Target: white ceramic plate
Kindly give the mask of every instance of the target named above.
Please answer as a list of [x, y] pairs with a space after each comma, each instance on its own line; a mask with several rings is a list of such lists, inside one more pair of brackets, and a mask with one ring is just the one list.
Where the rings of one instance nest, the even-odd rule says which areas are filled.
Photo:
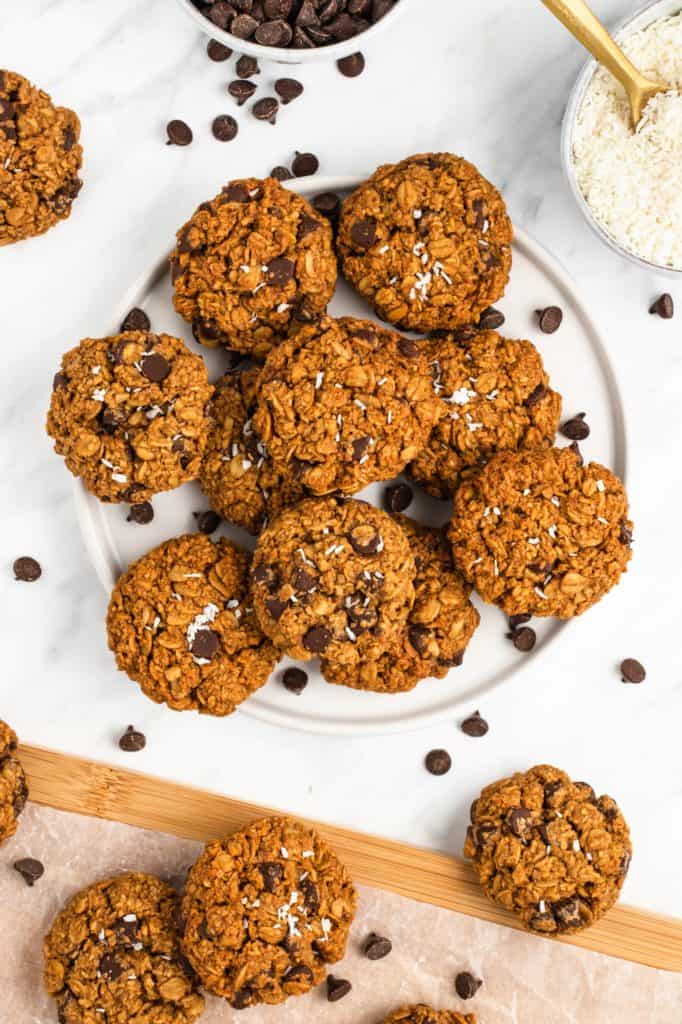
[[[385, 733], [413, 729], [454, 716], [458, 708], [473, 710], [489, 690], [511, 680], [520, 669], [536, 661], [567, 626], [555, 621], [535, 621], [538, 642], [532, 655], [518, 653], [505, 635], [507, 622], [501, 611], [479, 603], [482, 621], [460, 668], [455, 669], [443, 680], [423, 681], [411, 694], [383, 695], [360, 692], [324, 683], [314, 661], [305, 665], [311, 680], [301, 697], [292, 695], [278, 682], [279, 669], [268, 684], [246, 701], [238, 711], [274, 724], [318, 733], [345, 734]], [[613, 373], [597, 329], [564, 269], [536, 243], [517, 227], [511, 280], [506, 296], [497, 304], [507, 316], [504, 330], [509, 336], [531, 338], [540, 349], [553, 384], [564, 395], [564, 418], [585, 410], [592, 433], [582, 447], [588, 458], [603, 462], [624, 479], [626, 442], [621, 401]], [[209, 507], [196, 482], [154, 497], [155, 518], [151, 524], [142, 527], [126, 521], [127, 506], [102, 504], [87, 492], [79, 480], [74, 482], [77, 513], [84, 540], [97, 574], [108, 592], [129, 563], [165, 539], [195, 530], [193, 512]], [[189, 326], [173, 312], [167, 255], [163, 256], [125, 297], [110, 327], [115, 334], [127, 310], [140, 305], [151, 318], [152, 329], [178, 335], [206, 359], [212, 380], [218, 378], [225, 364], [224, 354], [195, 345]], [[304, 194], [351, 191], [362, 179], [317, 178], [290, 182], [287, 186]], [[365, 304], [341, 281], [331, 305], [332, 314], [371, 316]], [[450, 505], [419, 496], [408, 513], [435, 524], [447, 520]], [[547, 337], [538, 330], [535, 309], [556, 303], [565, 311], [559, 332]], [[240, 530], [222, 524], [220, 532], [252, 547], [254, 540]], [[384, 484], [368, 487], [363, 495], [379, 505]]]

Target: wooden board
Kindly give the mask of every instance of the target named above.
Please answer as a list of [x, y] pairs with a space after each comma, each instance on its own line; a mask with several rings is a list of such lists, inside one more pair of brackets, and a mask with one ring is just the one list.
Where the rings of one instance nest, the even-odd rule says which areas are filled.
[[[28, 775], [31, 801], [65, 811], [93, 816], [205, 842], [231, 833], [272, 810], [138, 773], [73, 757], [39, 747], [21, 746], [20, 755]], [[316, 822], [309, 822], [329, 841], [358, 884], [385, 889], [414, 900], [435, 905], [518, 930], [517, 919], [486, 899], [469, 864], [458, 858]], [[682, 971], [682, 921], [619, 904], [601, 921], [585, 932], [558, 940], [604, 954], [667, 970]]]

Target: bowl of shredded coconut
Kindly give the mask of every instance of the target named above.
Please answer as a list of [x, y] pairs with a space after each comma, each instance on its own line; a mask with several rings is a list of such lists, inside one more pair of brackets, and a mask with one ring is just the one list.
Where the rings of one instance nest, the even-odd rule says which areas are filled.
[[577, 202], [590, 225], [611, 248], [647, 268], [671, 274], [682, 273], [682, 1], [660, 0], [647, 6], [617, 28], [613, 34], [633, 63], [647, 76], [671, 87], [654, 97], [645, 108], [639, 125], [633, 130], [628, 99], [623, 87], [603, 68], [591, 60], [578, 78], [567, 108], [563, 126], [562, 153], [565, 172]]

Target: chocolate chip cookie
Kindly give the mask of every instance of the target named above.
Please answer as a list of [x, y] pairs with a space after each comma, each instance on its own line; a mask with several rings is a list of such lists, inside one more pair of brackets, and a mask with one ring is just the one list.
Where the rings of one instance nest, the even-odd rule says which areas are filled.
[[286, 475], [276, 469], [266, 447], [256, 432], [253, 423], [255, 408], [255, 393], [260, 371], [255, 368], [225, 376], [217, 382], [213, 403], [213, 420], [200, 470], [200, 484], [214, 509], [227, 521], [242, 527], [253, 534], [258, 534], [265, 523], [282, 509], [303, 498], [306, 492], [302, 484], [293, 473]]
[[0, 846], [14, 835], [17, 829], [19, 817], [24, 809], [28, 796], [28, 790], [25, 773], [16, 753], [18, 742], [16, 734], [7, 724], [0, 720]]
[[415, 562], [405, 533], [389, 515], [364, 502], [338, 497], [308, 499], [280, 514], [261, 534], [253, 557], [252, 586], [254, 605], [262, 629], [282, 651], [297, 659], [309, 659], [317, 655], [340, 665], [353, 665], [365, 658], [377, 657], [403, 628], [414, 599]]
[[222, 537], [215, 542], [200, 533], [169, 540], [138, 560], [121, 576], [112, 593], [107, 618], [109, 647], [115, 655], [118, 668], [139, 684], [148, 698], [177, 710], [193, 709], [220, 717], [228, 714], [266, 682], [277, 660], [276, 651], [259, 629], [248, 592], [250, 555]]
[[444, 330], [479, 321], [482, 312], [504, 293], [511, 266], [512, 227], [501, 195], [470, 162], [448, 153], [416, 155], [393, 165], [383, 165], [344, 202], [341, 215], [338, 243], [343, 272], [349, 281], [373, 306], [379, 316], [394, 325], [419, 331]]
[[212, 347], [221, 345], [262, 358], [294, 322], [313, 319], [324, 312], [334, 290], [338, 274], [330, 227], [325, 217], [316, 213], [305, 199], [286, 189], [271, 177], [265, 180], [250, 178], [231, 182], [210, 202], [202, 203], [191, 218], [177, 233], [177, 244], [171, 258], [175, 310], [185, 319], [193, 323], [196, 339]]
[[432, 391], [426, 358], [419, 344], [368, 321], [347, 317], [336, 320], [326, 317], [296, 333], [268, 356], [260, 379], [254, 427], [263, 440], [275, 464], [284, 474], [295, 475], [314, 494], [323, 494], [338, 490], [354, 494], [368, 483], [398, 475], [423, 447], [434, 424], [439, 405]]
[[463, 1014], [453, 1011], [437, 1011], [424, 1004], [419, 1004], [410, 1006], [405, 1006], [395, 1011], [383, 1020], [383, 1024], [477, 1024], [477, 1016], [470, 1014]]
[[356, 909], [356, 893], [347, 872], [320, 835], [289, 818], [273, 818], [259, 820], [229, 838], [209, 843], [188, 875], [182, 906], [184, 921], [183, 949], [206, 990], [227, 1000], [236, 1010], [263, 1003], [277, 1005], [291, 996], [304, 994], [324, 980], [325, 965], [340, 960], [344, 955], [348, 933]]
[[443, 530], [423, 526], [406, 517], [396, 517], [406, 534], [415, 560], [416, 572], [414, 583], [415, 599], [404, 626], [381, 655], [349, 665], [323, 659], [321, 669], [326, 681], [360, 689], [388, 693], [403, 692], [413, 689], [421, 679], [443, 678], [452, 667], [460, 665], [466, 648], [480, 621], [480, 616], [469, 600], [471, 588], [454, 568], [448, 543]]
[[47, 992], [56, 999], [60, 1023], [66, 1024], [88, 1024], [101, 1021], [107, 1024], [130, 1024], [135, 1021], [163, 1024], [189, 1024], [198, 1019], [204, 1008], [204, 999], [198, 991], [196, 982], [180, 951], [175, 921], [179, 907], [179, 896], [169, 885], [150, 875], [130, 873], [92, 885], [75, 895], [57, 917], [44, 941], [44, 979]]
[[517, 915], [528, 930], [550, 936], [577, 932], [601, 918], [616, 902], [630, 863], [632, 850], [629, 829], [615, 801], [609, 796], [596, 797], [593, 788], [585, 782], [572, 782], [566, 773], [545, 764], [488, 785], [471, 807], [471, 819], [464, 850], [471, 859], [487, 897]]
[[568, 618], [579, 615], [602, 598], [619, 580], [631, 557], [632, 524], [629, 520], [627, 496], [621, 481], [609, 470], [595, 463], [583, 466], [581, 456], [570, 448], [552, 448], [542, 451], [502, 453], [493, 457], [477, 476], [464, 481], [455, 495], [454, 514], [448, 530], [456, 565], [485, 601], [498, 604], [508, 615], [527, 614]]
[[78, 174], [82, 161], [82, 148], [79, 143], [80, 121], [76, 114], [67, 108], [54, 106], [49, 95], [15, 72], [0, 69], [0, 246], [41, 234], [60, 221], [68, 217], [82, 184]]
[[210, 425], [206, 410], [213, 391], [202, 359], [188, 350], [183, 341], [172, 336], [141, 331], [130, 331], [102, 339], [87, 338], [63, 356], [60, 369], [54, 377], [52, 397], [47, 419], [47, 432], [55, 440], [55, 451], [64, 457], [69, 470], [83, 481], [88, 490], [105, 502], [140, 502], [197, 477]]
[[542, 448], [553, 444], [561, 413], [561, 396], [552, 390], [539, 353], [530, 341], [506, 339], [494, 331], [482, 331], [467, 341], [459, 340], [457, 332], [442, 334], [429, 342], [429, 356], [434, 390], [439, 399], [439, 419], [427, 443], [409, 468], [411, 475], [429, 493], [438, 498], [452, 497], [463, 475], [470, 469], [477, 469], [497, 451]]

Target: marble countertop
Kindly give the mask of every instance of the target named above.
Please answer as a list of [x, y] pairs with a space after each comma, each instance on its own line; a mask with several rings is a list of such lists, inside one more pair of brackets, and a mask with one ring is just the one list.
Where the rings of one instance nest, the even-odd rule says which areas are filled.
[[[459, 852], [470, 801], [486, 781], [536, 762], [553, 762], [618, 799], [634, 830], [635, 853], [624, 896], [631, 904], [682, 916], [679, 857], [682, 846], [682, 780], [679, 737], [682, 703], [678, 581], [682, 359], [678, 324], [648, 316], [650, 301], [666, 289], [682, 302], [682, 290], [611, 255], [582, 222], [562, 177], [558, 144], [563, 107], [584, 55], [539, 3], [498, 0], [464, 5], [445, 0], [411, 0], [413, 9], [369, 54], [365, 75], [351, 82], [326, 63], [299, 69], [306, 94], [283, 111], [276, 127], [257, 122], [242, 108], [238, 140], [221, 145], [209, 135], [212, 117], [234, 110], [224, 91], [232, 66], [207, 60], [204, 37], [171, 0], [96, 4], [81, 0], [24, 0], [3, 10], [0, 64], [25, 74], [82, 116], [85, 151], [84, 187], [70, 220], [39, 239], [0, 249], [0, 328], [5, 355], [0, 403], [0, 476], [2, 523], [0, 590], [3, 612], [0, 715], [13, 723], [25, 741], [119, 764], [424, 846]], [[227, 720], [175, 714], [149, 703], [114, 668], [102, 624], [107, 601], [89, 565], [75, 522], [70, 476], [52, 452], [43, 427], [52, 376], [62, 352], [83, 337], [108, 331], [113, 309], [134, 280], [170, 243], [175, 227], [225, 179], [243, 174], [261, 174], [290, 159], [295, 149], [316, 151], [324, 174], [359, 174], [412, 152], [443, 149], [464, 153], [503, 189], [513, 217], [558, 257], [577, 281], [602, 327], [624, 399], [628, 431], [628, 482], [637, 530], [633, 565], [621, 588], [564, 633], [550, 655], [487, 698], [480, 708], [491, 729], [482, 740], [467, 739], [453, 722], [406, 735], [349, 739], [284, 732], [238, 714]], [[12, 579], [11, 562], [20, 554], [34, 554], [45, 568], [39, 584], [21, 586]], [[164, 146], [164, 124], [175, 116], [192, 124], [197, 141], [186, 150]], [[421, 766], [426, 751], [443, 745], [454, 757], [450, 775], [434, 779]], [[134, 756], [117, 750], [116, 739], [130, 722], [148, 734], [148, 748]], [[626, 655], [642, 660], [649, 675], [642, 686], [622, 685], [616, 667]], [[601, 0], [593, 6], [610, 23], [630, 12], [634, 0]], [[263, 65], [263, 80], [276, 78], [274, 66]]]

